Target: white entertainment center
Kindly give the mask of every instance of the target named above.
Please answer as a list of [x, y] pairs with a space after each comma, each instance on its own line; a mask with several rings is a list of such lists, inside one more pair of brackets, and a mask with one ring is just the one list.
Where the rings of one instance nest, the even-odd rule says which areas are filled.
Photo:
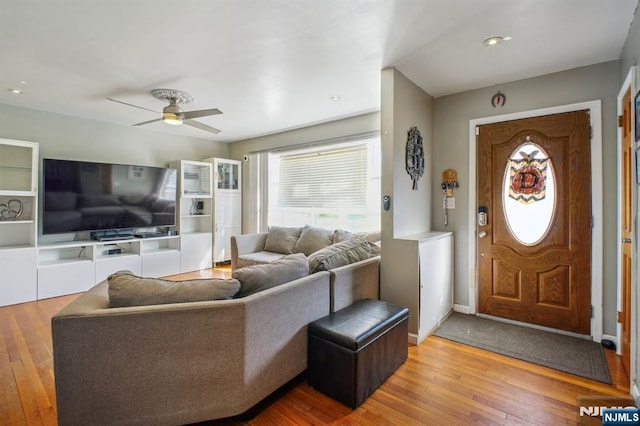
[[42, 237], [39, 222], [38, 186], [39, 178], [39, 147], [37, 143], [5, 139], [0, 139], [0, 268], [4, 277], [0, 282], [0, 306], [9, 305], [85, 291], [118, 270], [129, 270], [144, 276], [157, 277], [177, 274], [211, 267], [213, 251], [212, 220], [213, 177], [211, 163], [183, 160], [172, 162], [169, 166], [178, 170], [178, 200], [175, 229], [178, 235], [151, 236], [147, 238], [124, 237], [113, 241], [88, 239], [74, 240], [73, 236], [63, 236], [63, 242]]

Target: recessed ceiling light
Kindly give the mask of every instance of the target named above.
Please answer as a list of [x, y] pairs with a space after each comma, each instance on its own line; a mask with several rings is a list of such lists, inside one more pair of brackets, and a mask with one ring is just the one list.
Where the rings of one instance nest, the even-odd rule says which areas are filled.
[[329, 98], [330, 100], [335, 102], [340, 101], [341, 97], [338, 95], [331, 95]]
[[500, 37], [502, 36], [493, 36], [488, 38], [483, 41], [483, 45], [487, 47], [495, 46], [499, 44], [504, 41], [508, 41], [512, 39], [512, 37], [510, 36]]
[[14, 88], [10, 88], [6, 90], [10, 91], [12, 93], [17, 95], [25, 93], [22, 90]]

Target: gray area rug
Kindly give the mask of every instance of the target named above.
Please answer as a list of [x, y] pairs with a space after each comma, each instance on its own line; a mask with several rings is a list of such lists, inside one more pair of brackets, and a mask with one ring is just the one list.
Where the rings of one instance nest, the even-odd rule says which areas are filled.
[[603, 349], [601, 345], [593, 341], [549, 332], [545, 331], [465, 314], [454, 312], [435, 330], [434, 335], [454, 341], [562, 371], [608, 384], [612, 383]]

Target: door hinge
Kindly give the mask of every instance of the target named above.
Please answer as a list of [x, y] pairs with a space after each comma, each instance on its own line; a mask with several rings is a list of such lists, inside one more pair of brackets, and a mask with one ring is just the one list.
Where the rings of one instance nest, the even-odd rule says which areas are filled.
[[593, 230], [594, 227], [594, 216], [591, 216], [590, 221], [590, 225]]
[[593, 137], [593, 128], [591, 125], [589, 129], [590, 139], [594, 138]]
[[594, 310], [593, 305], [590, 305], [590, 318], [594, 318]]
[[622, 128], [623, 126], [623, 116], [618, 116], [618, 127]]
[[618, 311], [617, 310], [617, 315], [616, 317], [617, 323], [621, 323], [623, 322], [622, 319], [622, 312]]
[[476, 136], [480, 135], [479, 134], [479, 128], [480, 127], [476, 126], [475, 131]]

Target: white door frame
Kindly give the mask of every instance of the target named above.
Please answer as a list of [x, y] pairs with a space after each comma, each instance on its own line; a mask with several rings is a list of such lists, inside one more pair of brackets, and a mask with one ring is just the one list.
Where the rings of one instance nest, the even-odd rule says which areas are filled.
[[533, 110], [469, 120], [469, 180], [468, 184], [469, 192], [468, 231], [469, 263], [469, 306], [471, 314], [476, 314], [478, 309], [477, 304], [477, 282], [478, 276], [477, 259], [476, 216], [477, 208], [476, 201], [477, 197], [476, 190], [476, 127], [482, 125], [560, 113], [582, 110], [590, 110], [592, 135], [591, 140], [591, 168], [592, 212], [593, 216], [591, 274], [592, 279], [591, 288], [591, 303], [593, 307], [593, 313], [591, 321], [591, 335], [594, 341], [602, 340], [603, 324], [603, 298], [602, 294], [603, 284], [603, 208], [602, 131], [601, 100], [591, 101]]

